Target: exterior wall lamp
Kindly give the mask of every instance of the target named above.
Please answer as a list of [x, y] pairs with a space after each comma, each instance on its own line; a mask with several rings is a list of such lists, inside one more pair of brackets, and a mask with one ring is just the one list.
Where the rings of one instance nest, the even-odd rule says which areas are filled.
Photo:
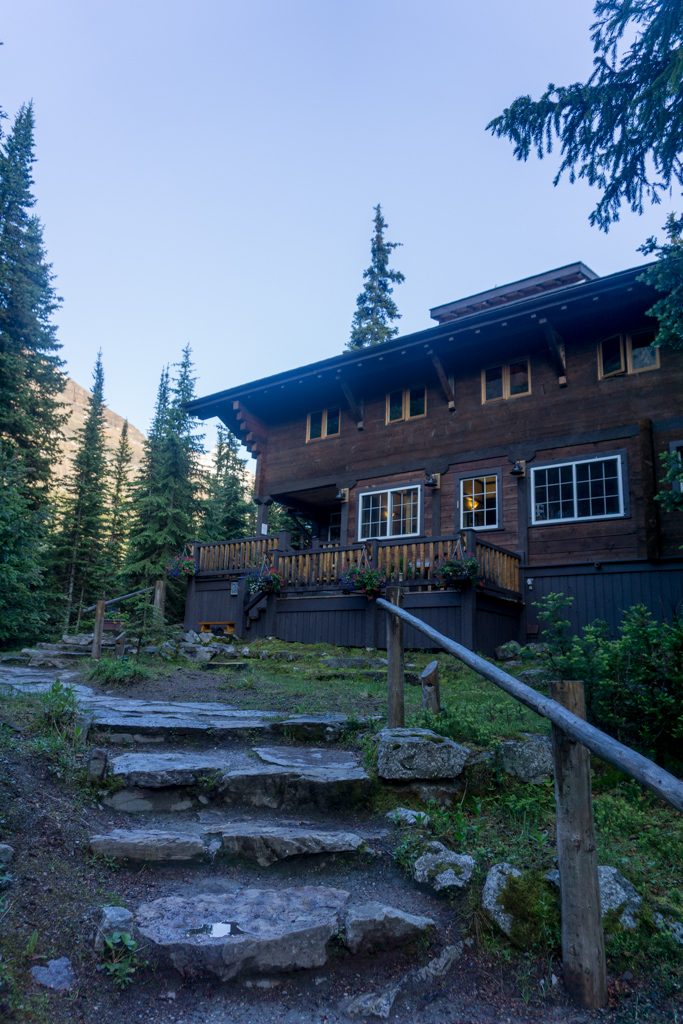
[[426, 473], [425, 478], [425, 486], [431, 488], [436, 489], [440, 488], [441, 477], [441, 473]]
[[510, 473], [513, 477], [524, 477], [526, 474], [526, 460], [516, 460], [514, 463]]
[[348, 502], [349, 498], [349, 488], [339, 488], [335, 496], [335, 500], [344, 503]]

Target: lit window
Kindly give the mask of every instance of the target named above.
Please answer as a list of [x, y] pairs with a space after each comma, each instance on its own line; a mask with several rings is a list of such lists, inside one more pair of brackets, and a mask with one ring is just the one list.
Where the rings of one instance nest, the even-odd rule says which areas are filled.
[[386, 423], [389, 423], [426, 416], [426, 388], [422, 386], [412, 388], [401, 389], [388, 393], [386, 397]]
[[630, 335], [614, 335], [601, 341], [598, 346], [598, 372], [601, 379], [621, 375], [638, 373], [659, 368], [660, 364], [659, 349], [651, 346], [655, 335], [653, 331], [649, 330]]
[[326, 409], [309, 413], [307, 419], [307, 433], [306, 438], [307, 442], [340, 435], [340, 409], [336, 408], [334, 409]]
[[532, 469], [532, 489], [533, 499], [532, 522], [537, 523], [613, 518], [624, 514], [620, 456], [580, 461]]
[[510, 363], [488, 368], [482, 371], [482, 403], [503, 399], [507, 399], [529, 394], [531, 389], [529, 359], [523, 359]]
[[460, 491], [461, 529], [492, 529], [498, 527], [498, 481], [495, 475], [462, 479], [460, 483]]
[[363, 493], [359, 498], [359, 540], [390, 537], [411, 536], [419, 534], [419, 486]]

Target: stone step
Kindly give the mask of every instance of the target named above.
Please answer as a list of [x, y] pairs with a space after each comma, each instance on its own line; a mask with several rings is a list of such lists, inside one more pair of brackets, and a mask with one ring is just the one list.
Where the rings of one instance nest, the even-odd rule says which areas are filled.
[[219, 702], [185, 702], [157, 701], [96, 695], [81, 700], [82, 705], [91, 716], [90, 737], [103, 742], [124, 743], [177, 741], [178, 737], [199, 738], [243, 738], [258, 733], [274, 736], [285, 736], [294, 740], [336, 740], [349, 724], [348, 716], [341, 714], [299, 715], [284, 715], [269, 711], [252, 711], [239, 709]]
[[[91, 851], [116, 860], [151, 862], [190, 861], [206, 862], [224, 858], [240, 858], [253, 861], [262, 867], [294, 857], [324, 854], [375, 852], [368, 844], [369, 835], [364, 836], [352, 831], [332, 830], [300, 822], [246, 820], [242, 821], [215, 821], [210, 824], [188, 824], [171, 829], [115, 829], [107, 833], [91, 836], [89, 844]], [[387, 833], [375, 831], [371, 838], [382, 838]]]
[[262, 975], [324, 966], [333, 950], [363, 955], [430, 939], [437, 927], [430, 917], [413, 915], [383, 903], [354, 901], [348, 890], [324, 886], [299, 886], [277, 889], [243, 888], [224, 894], [196, 893], [190, 896], [169, 895], [140, 905], [132, 912], [120, 907], [104, 907], [95, 945], [101, 946], [106, 937], [116, 931], [130, 931], [144, 947], [146, 956], [164, 966], [173, 966], [185, 977], [214, 977], [226, 982], [243, 974]]
[[229, 750], [146, 752], [123, 754], [113, 758], [108, 765], [108, 780], [114, 787], [102, 800], [114, 809], [131, 813], [153, 811], [174, 812], [212, 803], [273, 808], [322, 808], [359, 803], [370, 795], [371, 782], [355, 754], [327, 748], [274, 746], [239, 751]]

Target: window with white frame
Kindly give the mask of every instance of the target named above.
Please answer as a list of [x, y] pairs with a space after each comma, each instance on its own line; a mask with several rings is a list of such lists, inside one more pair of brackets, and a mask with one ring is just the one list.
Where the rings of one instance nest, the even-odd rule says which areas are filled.
[[531, 477], [532, 497], [532, 523], [562, 522], [610, 518], [624, 516], [624, 505], [621, 457], [617, 456], [570, 462], [532, 469]]
[[460, 505], [460, 517], [461, 529], [490, 529], [497, 528], [499, 517], [498, 486], [498, 479], [496, 475], [461, 478], [459, 499]]
[[359, 496], [359, 540], [419, 535], [420, 501], [420, 486], [412, 486], [364, 493]]

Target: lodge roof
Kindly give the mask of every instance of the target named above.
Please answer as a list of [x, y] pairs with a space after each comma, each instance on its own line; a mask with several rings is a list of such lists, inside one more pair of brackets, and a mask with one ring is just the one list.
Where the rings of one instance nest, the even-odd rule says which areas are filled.
[[240, 433], [236, 408], [244, 404], [260, 419], [276, 420], [301, 408], [316, 409], [341, 398], [342, 388], [357, 389], [361, 398], [371, 383], [380, 390], [395, 386], [409, 373], [422, 372], [425, 361], [435, 357], [443, 360], [450, 372], [454, 362], [497, 359], [520, 340], [528, 348], [530, 335], [538, 339], [538, 345], [545, 344], [540, 324], [549, 323], [562, 336], [590, 323], [591, 331], [613, 332], [615, 315], [643, 317], [655, 294], [652, 288], [637, 280], [645, 268], [640, 266], [599, 278], [581, 262], [432, 309], [455, 309], [456, 318], [357, 352], [347, 352], [199, 398], [188, 404], [188, 411], [203, 420], [217, 415], [232, 429]]

